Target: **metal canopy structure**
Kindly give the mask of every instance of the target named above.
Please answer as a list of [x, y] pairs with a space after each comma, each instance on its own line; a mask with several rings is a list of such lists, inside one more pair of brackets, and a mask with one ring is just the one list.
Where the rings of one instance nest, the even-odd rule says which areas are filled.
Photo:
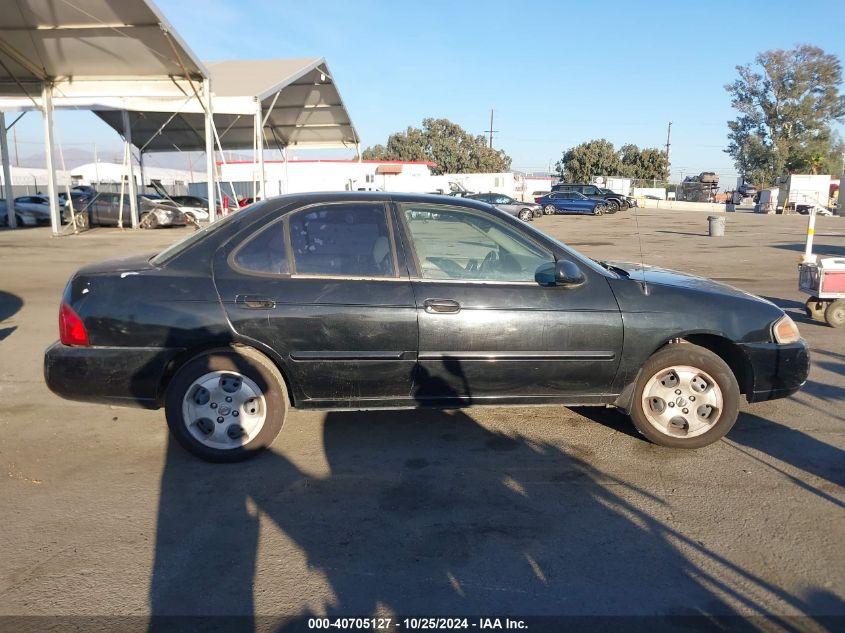
[[[211, 129], [209, 73], [150, 0], [16, 0], [5, 3], [0, 14], [0, 110], [40, 110], [44, 118], [45, 151], [53, 232], [58, 233], [61, 225], [55, 179], [53, 128], [54, 107], [92, 109], [94, 105], [119, 106], [128, 97], [168, 100], [179, 100], [192, 93], [198, 103], [202, 92], [207, 131]], [[133, 228], [138, 226], [134, 179], [129, 178], [129, 198]], [[16, 226], [10, 186], [6, 186], [9, 226]], [[210, 141], [206, 145], [209, 174], [213, 174], [213, 146]], [[3, 167], [8, 184], [9, 161], [7, 151], [3, 157]], [[131, 130], [125, 126], [122, 133], [127, 147], [131, 140]], [[209, 200], [213, 212], [213, 178], [209, 178]], [[0, 139], [5, 148], [7, 131], [3, 124]]]
[[205, 69], [173, 30], [156, 7], [142, 0], [14, 0], [5, 3], [0, 16], [0, 82], [3, 95], [24, 94], [28, 83], [39, 94], [41, 82], [49, 80], [55, 85], [92, 79], [154, 77], [165, 79], [189, 75], [201, 80], [206, 74]]
[[[144, 153], [162, 151], [205, 151], [207, 163], [209, 214], [216, 217], [214, 150], [254, 150], [259, 167], [254, 195], [262, 195], [264, 179], [264, 147], [276, 147], [287, 159], [287, 147], [359, 147], [359, 140], [324, 58], [201, 63], [150, 0], [12, 0], [0, 14], [0, 124], [5, 111], [41, 110], [44, 118], [45, 148], [53, 230], [58, 234], [60, 222], [54, 174], [53, 109], [81, 109], [93, 111], [124, 138], [125, 164], [134, 160], [132, 148], [137, 148], [142, 177]], [[128, 178], [132, 225], [138, 226], [134, 178]], [[14, 226], [11, 187], [6, 187], [10, 225]], [[5, 149], [7, 127], [0, 125], [0, 146]], [[8, 152], [2, 152], [7, 183], [9, 167]]]
[[[214, 122], [219, 134], [220, 148], [224, 150], [254, 150], [256, 143], [256, 123], [254, 119], [259, 105], [261, 114], [262, 144], [282, 150], [290, 146], [321, 147], [354, 147], [358, 145], [358, 137], [324, 58], [205, 62], [213, 88]], [[172, 111], [132, 110], [129, 103], [133, 143], [146, 152], [169, 151], [195, 151], [204, 149], [202, 112], [196, 105], [188, 100]], [[121, 113], [99, 109], [96, 114], [119, 133], [122, 129]]]

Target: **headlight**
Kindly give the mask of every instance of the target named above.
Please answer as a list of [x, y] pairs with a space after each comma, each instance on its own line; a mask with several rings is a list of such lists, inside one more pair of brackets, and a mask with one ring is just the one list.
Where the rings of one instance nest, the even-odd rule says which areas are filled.
[[794, 343], [801, 338], [797, 325], [794, 322], [788, 315], [785, 315], [772, 325], [772, 332], [773, 338], [777, 343], [782, 344]]

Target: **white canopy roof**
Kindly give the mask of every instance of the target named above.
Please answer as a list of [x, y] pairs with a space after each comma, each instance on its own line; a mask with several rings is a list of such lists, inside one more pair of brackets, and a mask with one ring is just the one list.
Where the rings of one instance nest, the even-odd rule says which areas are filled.
[[84, 92], [91, 81], [156, 80], [172, 84], [174, 79], [189, 77], [200, 80], [207, 71], [150, 0], [15, 0], [4, 2], [0, 17], [0, 95], [11, 96], [39, 95], [43, 81], [53, 81], [58, 97], [68, 90], [72, 93]]
[[[212, 87], [214, 120], [223, 149], [252, 149], [254, 141], [254, 117], [259, 101], [261, 105], [265, 147], [285, 147], [354, 146], [359, 140], [324, 58], [307, 58], [303, 59], [245, 60], [206, 62]], [[147, 152], [180, 150], [187, 151], [204, 149], [203, 117], [200, 104], [189, 96], [161, 111], [146, 99], [127, 99], [125, 104], [130, 113], [133, 144]], [[96, 114], [118, 132], [123, 132], [121, 115], [119, 111], [97, 110]]]

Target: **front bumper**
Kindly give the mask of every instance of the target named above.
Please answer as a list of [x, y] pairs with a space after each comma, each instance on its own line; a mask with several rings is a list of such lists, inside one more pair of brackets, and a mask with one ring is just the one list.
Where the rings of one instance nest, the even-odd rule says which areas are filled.
[[784, 345], [775, 343], [753, 343], [740, 345], [750, 365], [751, 371], [746, 396], [749, 402], [757, 402], [786, 397], [795, 393], [803, 386], [807, 379], [810, 367], [810, 357], [807, 342], [802, 339], [798, 342]]
[[49, 389], [58, 396], [70, 400], [155, 409], [160, 407], [160, 390], [168, 364], [184, 350], [175, 348], [73, 347], [56, 342], [45, 351], [44, 364], [44, 378]]
[[183, 226], [187, 223], [184, 214], [179, 211], [171, 211], [167, 210], [157, 209], [150, 212], [152, 212], [156, 216], [159, 226]]

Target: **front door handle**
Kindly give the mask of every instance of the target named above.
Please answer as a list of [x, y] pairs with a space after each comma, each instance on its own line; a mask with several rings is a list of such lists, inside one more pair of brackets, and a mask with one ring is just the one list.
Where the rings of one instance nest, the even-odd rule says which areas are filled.
[[429, 313], [455, 313], [459, 312], [461, 308], [460, 304], [456, 301], [448, 299], [426, 299], [423, 304], [426, 312]]
[[251, 309], [271, 309], [275, 307], [275, 301], [270, 298], [265, 296], [240, 294], [236, 296], [236, 304]]

